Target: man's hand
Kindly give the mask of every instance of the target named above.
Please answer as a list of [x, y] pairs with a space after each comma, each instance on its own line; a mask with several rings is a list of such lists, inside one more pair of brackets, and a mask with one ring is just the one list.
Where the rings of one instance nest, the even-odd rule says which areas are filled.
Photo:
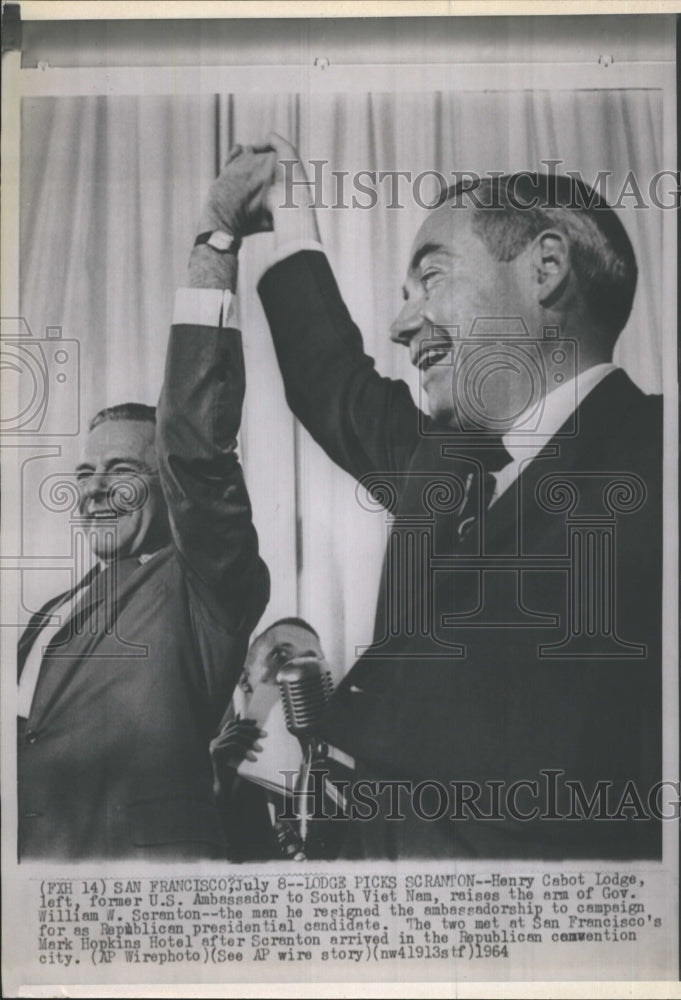
[[200, 218], [200, 233], [222, 230], [239, 239], [257, 232], [270, 231], [273, 225], [267, 203], [267, 193], [273, 177], [276, 155], [268, 143], [262, 146], [233, 146], [219, 175], [212, 184]]
[[309, 240], [320, 242], [320, 236], [314, 207], [314, 193], [298, 153], [288, 141], [276, 133], [270, 132], [260, 149], [273, 149], [275, 164], [273, 179], [266, 192], [266, 198], [277, 247], [292, 241]]
[[[218, 177], [212, 184], [200, 218], [199, 233], [226, 232], [237, 240], [254, 233], [274, 230], [276, 247], [295, 241], [321, 241], [314, 208], [312, 191], [297, 151], [286, 139], [273, 132], [258, 146], [233, 146]], [[236, 253], [220, 254], [209, 245], [201, 244], [192, 250], [189, 267], [188, 286], [196, 288], [236, 289], [237, 272]]]
[[210, 752], [217, 770], [225, 766], [236, 769], [245, 758], [252, 761], [257, 760], [257, 754], [262, 750], [262, 746], [258, 743], [258, 739], [265, 736], [266, 732], [260, 728], [255, 720], [236, 718], [228, 722], [223, 728], [220, 733], [210, 744]]

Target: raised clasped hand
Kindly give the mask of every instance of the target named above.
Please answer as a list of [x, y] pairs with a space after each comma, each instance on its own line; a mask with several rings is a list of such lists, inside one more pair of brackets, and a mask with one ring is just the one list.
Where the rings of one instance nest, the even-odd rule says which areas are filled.
[[320, 240], [312, 190], [298, 153], [288, 141], [272, 131], [263, 142], [252, 146], [233, 146], [219, 175], [212, 185], [201, 218], [201, 231], [226, 230], [238, 239], [254, 233], [274, 230], [278, 243], [303, 239]]
[[268, 203], [268, 192], [273, 178], [276, 162], [276, 155], [269, 143], [259, 146], [233, 146], [218, 176], [211, 186], [201, 214], [200, 232], [223, 230], [240, 239], [254, 233], [272, 230], [272, 218]]

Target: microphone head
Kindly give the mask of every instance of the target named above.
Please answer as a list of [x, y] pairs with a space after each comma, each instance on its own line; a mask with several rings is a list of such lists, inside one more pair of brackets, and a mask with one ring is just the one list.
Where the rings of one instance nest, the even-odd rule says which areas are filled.
[[326, 670], [318, 658], [301, 656], [292, 659], [278, 671], [276, 679], [281, 693], [287, 730], [296, 736], [307, 736], [312, 732], [321, 719], [333, 691], [333, 685], [330, 672]]

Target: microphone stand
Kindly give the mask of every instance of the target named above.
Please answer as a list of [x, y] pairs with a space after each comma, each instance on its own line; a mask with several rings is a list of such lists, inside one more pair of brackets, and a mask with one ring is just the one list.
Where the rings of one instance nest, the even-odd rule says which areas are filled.
[[309, 783], [315, 748], [315, 741], [311, 736], [305, 737], [300, 736], [300, 741], [304, 746], [303, 760], [299, 772], [296, 787], [299, 796], [300, 810], [300, 835], [302, 847], [300, 860], [307, 860], [305, 849], [311, 812], [309, 806], [310, 792]]
[[296, 782], [295, 791], [300, 807], [299, 828], [302, 849], [296, 856], [296, 860], [307, 860], [307, 854], [305, 849], [312, 813], [310, 806], [311, 791], [310, 781], [318, 744], [314, 731], [320, 721], [333, 689], [330, 673], [324, 669], [317, 658], [299, 657], [291, 660], [278, 671], [277, 678], [284, 706], [287, 730], [299, 740], [303, 754], [303, 758]]

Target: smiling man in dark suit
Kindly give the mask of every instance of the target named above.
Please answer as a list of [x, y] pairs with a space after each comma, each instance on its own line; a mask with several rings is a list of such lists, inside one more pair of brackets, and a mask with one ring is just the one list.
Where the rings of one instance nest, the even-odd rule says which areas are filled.
[[79, 515], [98, 563], [72, 590], [50, 602], [30, 622], [19, 644], [18, 752], [19, 850], [21, 859], [48, 857], [76, 860], [93, 857], [186, 858], [223, 857], [226, 847], [213, 797], [209, 746], [242, 669], [251, 631], [267, 603], [270, 577], [259, 553], [249, 500], [235, 448], [245, 387], [240, 333], [233, 327], [239, 236], [248, 231], [249, 215], [232, 216], [230, 232], [216, 222], [220, 189], [214, 185], [205, 207], [196, 244], [191, 254], [187, 287], [178, 291], [159, 409], [129, 403], [103, 410], [93, 419], [77, 475], [80, 493]]
[[[346, 853], [353, 856], [561, 857], [660, 857], [661, 835], [656, 787], [661, 777], [661, 398], [644, 395], [612, 361], [613, 348], [632, 308], [637, 269], [632, 245], [616, 213], [590, 189], [572, 179], [528, 174], [483, 179], [476, 188], [449, 190], [421, 227], [411, 250], [402, 309], [390, 332], [419, 369], [430, 414], [417, 408], [405, 383], [379, 377], [340, 295], [321, 245], [309, 194], [290, 172], [269, 191], [277, 253], [259, 285], [291, 408], [332, 459], [356, 478], [394, 517], [378, 605], [374, 642], [350, 671], [334, 697], [320, 734], [355, 764], [355, 776], [371, 783], [378, 808], [356, 808]], [[296, 151], [278, 136], [269, 138], [280, 159], [298, 162]]]

